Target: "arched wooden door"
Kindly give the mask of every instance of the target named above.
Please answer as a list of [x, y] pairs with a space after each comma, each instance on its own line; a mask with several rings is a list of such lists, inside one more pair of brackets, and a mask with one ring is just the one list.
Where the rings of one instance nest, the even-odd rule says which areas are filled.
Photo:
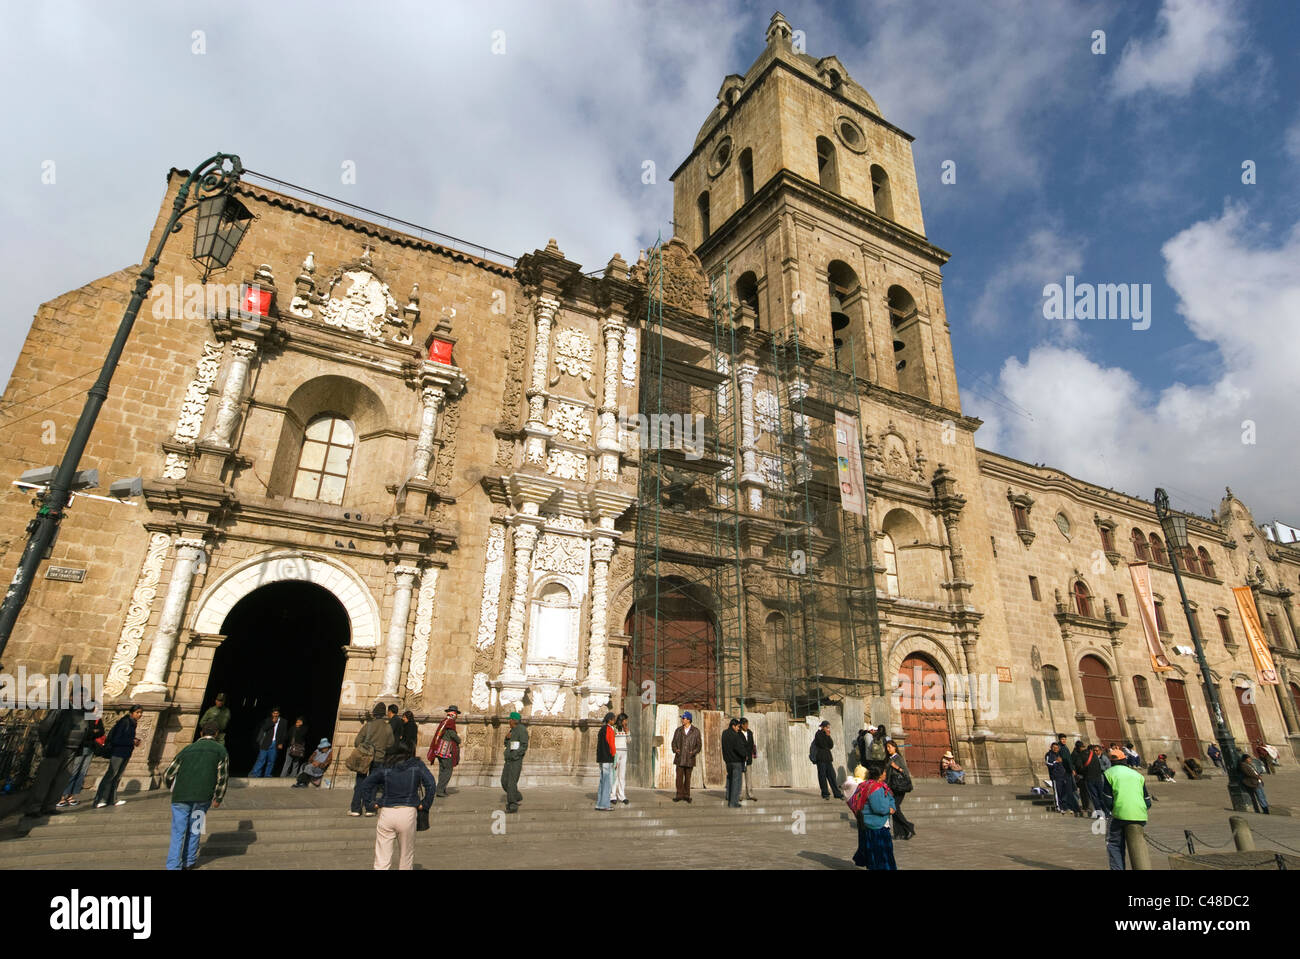
[[1234, 690], [1245, 728], [1246, 739], [1250, 746], [1249, 752], [1253, 757], [1256, 747], [1265, 744], [1254, 703], [1247, 700], [1254, 695], [1252, 688], [1241, 687]]
[[1180, 680], [1169, 679], [1165, 682], [1177, 734], [1184, 757], [1201, 757], [1201, 746], [1196, 734], [1195, 726], [1187, 696], [1185, 683]]
[[907, 740], [904, 755], [913, 776], [926, 777], [938, 775], [939, 765], [944, 753], [952, 748], [952, 740], [944, 694], [943, 676], [927, 658], [917, 655], [906, 657], [900, 667], [899, 677], [903, 684], [901, 723]]
[[648, 680], [655, 682], [655, 701], [688, 709], [717, 709], [718, 681], [716, 635], [712, 614], [705, 608], [688, 597], [668, 594], [659, 597], [657, 627], [653, 608], [643, 611], [635, 607], [626, 621], [626, 631], [634, 637], [634, 653], [630, 650], [627, 682], [634, 678], [640, 684]]
[[1100, 659], [1092, 655], [1083, 657], [1079, 664], [1080, 676], [1085, 698], [1085, 709], [1094, 716], [1096, 742], [1103, 744], [1124, 742], [1124, 736], [1118, 715], [1108, 669]]

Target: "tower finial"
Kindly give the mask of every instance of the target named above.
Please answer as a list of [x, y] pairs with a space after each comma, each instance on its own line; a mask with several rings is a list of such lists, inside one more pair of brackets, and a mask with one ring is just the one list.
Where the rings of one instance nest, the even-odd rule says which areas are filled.
[[782, 13], [778, 11], [773, 14], [765, 35], [767, 44], [771, 45], [779, 39], [788, 45], [793, 35], [792, 28]]

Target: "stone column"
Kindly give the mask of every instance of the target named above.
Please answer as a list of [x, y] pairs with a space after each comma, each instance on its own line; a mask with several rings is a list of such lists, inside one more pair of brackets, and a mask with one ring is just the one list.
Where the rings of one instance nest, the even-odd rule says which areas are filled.
[[200, 559], [205, 556], [206, 544], [202, 539], [178, 538], [175, 542], [176, 554], [160, 620], [152, 644], [143, 679], [133, 690], [132, 696], [166, 693], [169, 662], [183, 621], [189, 595]]
[[385, 664], [380, 697], [388, 697], [397, 695], [401, 672], [401, 667], [406, 645], [407, 628], [414, 585], [419, 573], [417, 568], [406, 566], [396, 566], [393, 571], [397, 584], [394, 600], [394, 606], [385, 645]]
[[608, 617], [608, 578], [610, 565], [615, 549], [615, 540], [606, 536], [597, 536], [593, 544], [591, 553], [593, 568], [590, 639], [588, 653], [587, 684], [606, 684], [608, 680], [607, 663]]
[[411, 469], [411, 477], [417, 479], [427, 479], [434, 449], [438, 414], [445, 397], [441, 388], [427, 386], [421, 389], [422, 409], [422, 419]]
[[978, 703], [978, 687], [980, 679], [980, 668], [977, 648], [978, 638], [965, 633], [961, 638], [960, 643], [967, 672], [966, 680], [968, 687], [966, 696], [972, 733], [976, 736], [988, 736], [992, 733], [987, 727], [981, 710]]
[[526, 392], [529, 408], [525, 430], [528, 435], [525, 456], [526, 462], [540, 463], [545, 461], [546, 437], [552, 434], [544, 425], [550, 334], [553, 319], [560, 306], [559, 301], [549, 296], [539, 296], [536, 306], [536, 333], [530, 386]]
[[599, 454], [599, 474], [601, 480], [618, 481], [620, 447], [618, 435], [618, 375], [624, 327], [622, 320], [608, 315], [603, 317], [601, 326], [604, 342], [604, 390], [602, 403], [599, 409], [599, 428], [597, 442]]
[[1118, 635], [1112, 633], [1111, 644], [1112, 654], [1114, 661], [1114, 675], [1111, 680], [1115, 701], [1123, 719], [1122, 727], [1125, 731], [1127, 737], [1132, 737], [1140, 754], [1144, 754], [1140, 737], [1131, 721], [1135, 717], [1128, 703], [1128, 688], [1131, 682], [1122, 665]]
[[1078, 659], [1075, 641], [1068, 631], [1063, 630], [1063, 645], [1067, 659], [1066, 666], [1075, 702], [1074, 718], [1080, 729], [1074, 730], [1057, 729], [1053, 733], [1066, 732], [1082, 732], [1086, 714], [1086, 700], [1078, 670]]
[[1280, 683], [1274, 687], [1289, 736], [1300, 734], [1300, 718], [1297, 714], [1296, 706], [1291, 693], [1290, 684], [1292, 680], [1290, 670], [1285, 664], [1279, 663], [1279, 675]]
[[520, 683], [523, 679], [524, 634], [529, 590], [531, 583], [531, 560], [539, 535], [538, 523], [517, 522], [513, 530], [514, 550], [514, 567], [512, 593], [509, 616], [507, 623], [506, 643], [501, 679]]
[[747, 477], [757, 480], [761, 480], [757, 473], [755, 438], [754, 384], [758, 369], [755, 365], [746, 363], [737, 367], [737, 377], [740, 391], [742, 435], [741, 439], [742, 457], [742, 479]]
[[251, 360], [257, 351], [257, 344], [251, 341], [240, 339], [231, 343], [231, 358], [230, 367], [222, 391], [214, 424], [204, 442], [226, 447], [230, 447], [234, 428], [238, 419], [240, 404]]

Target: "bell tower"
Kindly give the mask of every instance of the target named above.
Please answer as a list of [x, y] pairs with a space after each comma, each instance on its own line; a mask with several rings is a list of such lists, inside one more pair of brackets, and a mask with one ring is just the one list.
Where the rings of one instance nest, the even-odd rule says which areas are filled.
[[695, 250], [711, 278], [725, 265], [742, 322], [774, 334], [795, 323], [801, 343], [824, 354], [824, 361], [879, 387], [909, 395], [946, 411], [961, 412], [939, 274], [949, 255], [926, 240], [909, 134], [887, 121], [870, 95], [850, 78], [836, 56], [814, 57], [796, 49], [791, 25], [777, 12], [767, 28], [765, 49], [744, 76], [728, 75], [688, 157], [674, 173], [674, 217], [680, 237]]

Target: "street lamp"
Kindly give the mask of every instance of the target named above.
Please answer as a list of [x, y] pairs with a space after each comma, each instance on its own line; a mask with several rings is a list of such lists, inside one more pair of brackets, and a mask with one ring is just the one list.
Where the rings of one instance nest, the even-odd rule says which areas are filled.
[[[181, 218], [191, 210], [198, 208], [193, 257], [204, 267], [204, 281], [211, 271], [228, 265], [253, 215], [232, 194], [244, 170], [238, 156], [218, 153], [201, 163], [182, 184], [173, 203], [173, 212], [151, 256], [136, 280], [134, 291], [96, 381], [89, 391], [78, 423], [59, 466], [35, 516], [27, 526], [28, 541], [16, 571], [0, 607], [0, 655], [4, 651], [17, 618], [24, 605], [41, 559], [52, 544], [70, 499], [78, 467], [139, 310], [154, 282], [155, 270], [168, 237], [181, 230]], [[186, 206], [192, 187], [197, 201]]]
[[1154, 500], [1156, 515], [1164, 532], [1167, 544], [1171, 547], [1171, 564], [1204, 682], [1206, 697], [1214, 718], [1216, 739], [1224, 758], [1231, 804], [1234, 811], [1248, 811], [1250, 807], [1237, 768], [1241, 757], [1225, 721], [1223, 711], [1204, 651], [1198, 628], [1191, 611], [1181, 576], [1179, 559], [1184, 556], [1189, 546], [1186, 515], [1172, 513], [1169, 508], [1169, 497], [1163, 488], [1156, 488]]

